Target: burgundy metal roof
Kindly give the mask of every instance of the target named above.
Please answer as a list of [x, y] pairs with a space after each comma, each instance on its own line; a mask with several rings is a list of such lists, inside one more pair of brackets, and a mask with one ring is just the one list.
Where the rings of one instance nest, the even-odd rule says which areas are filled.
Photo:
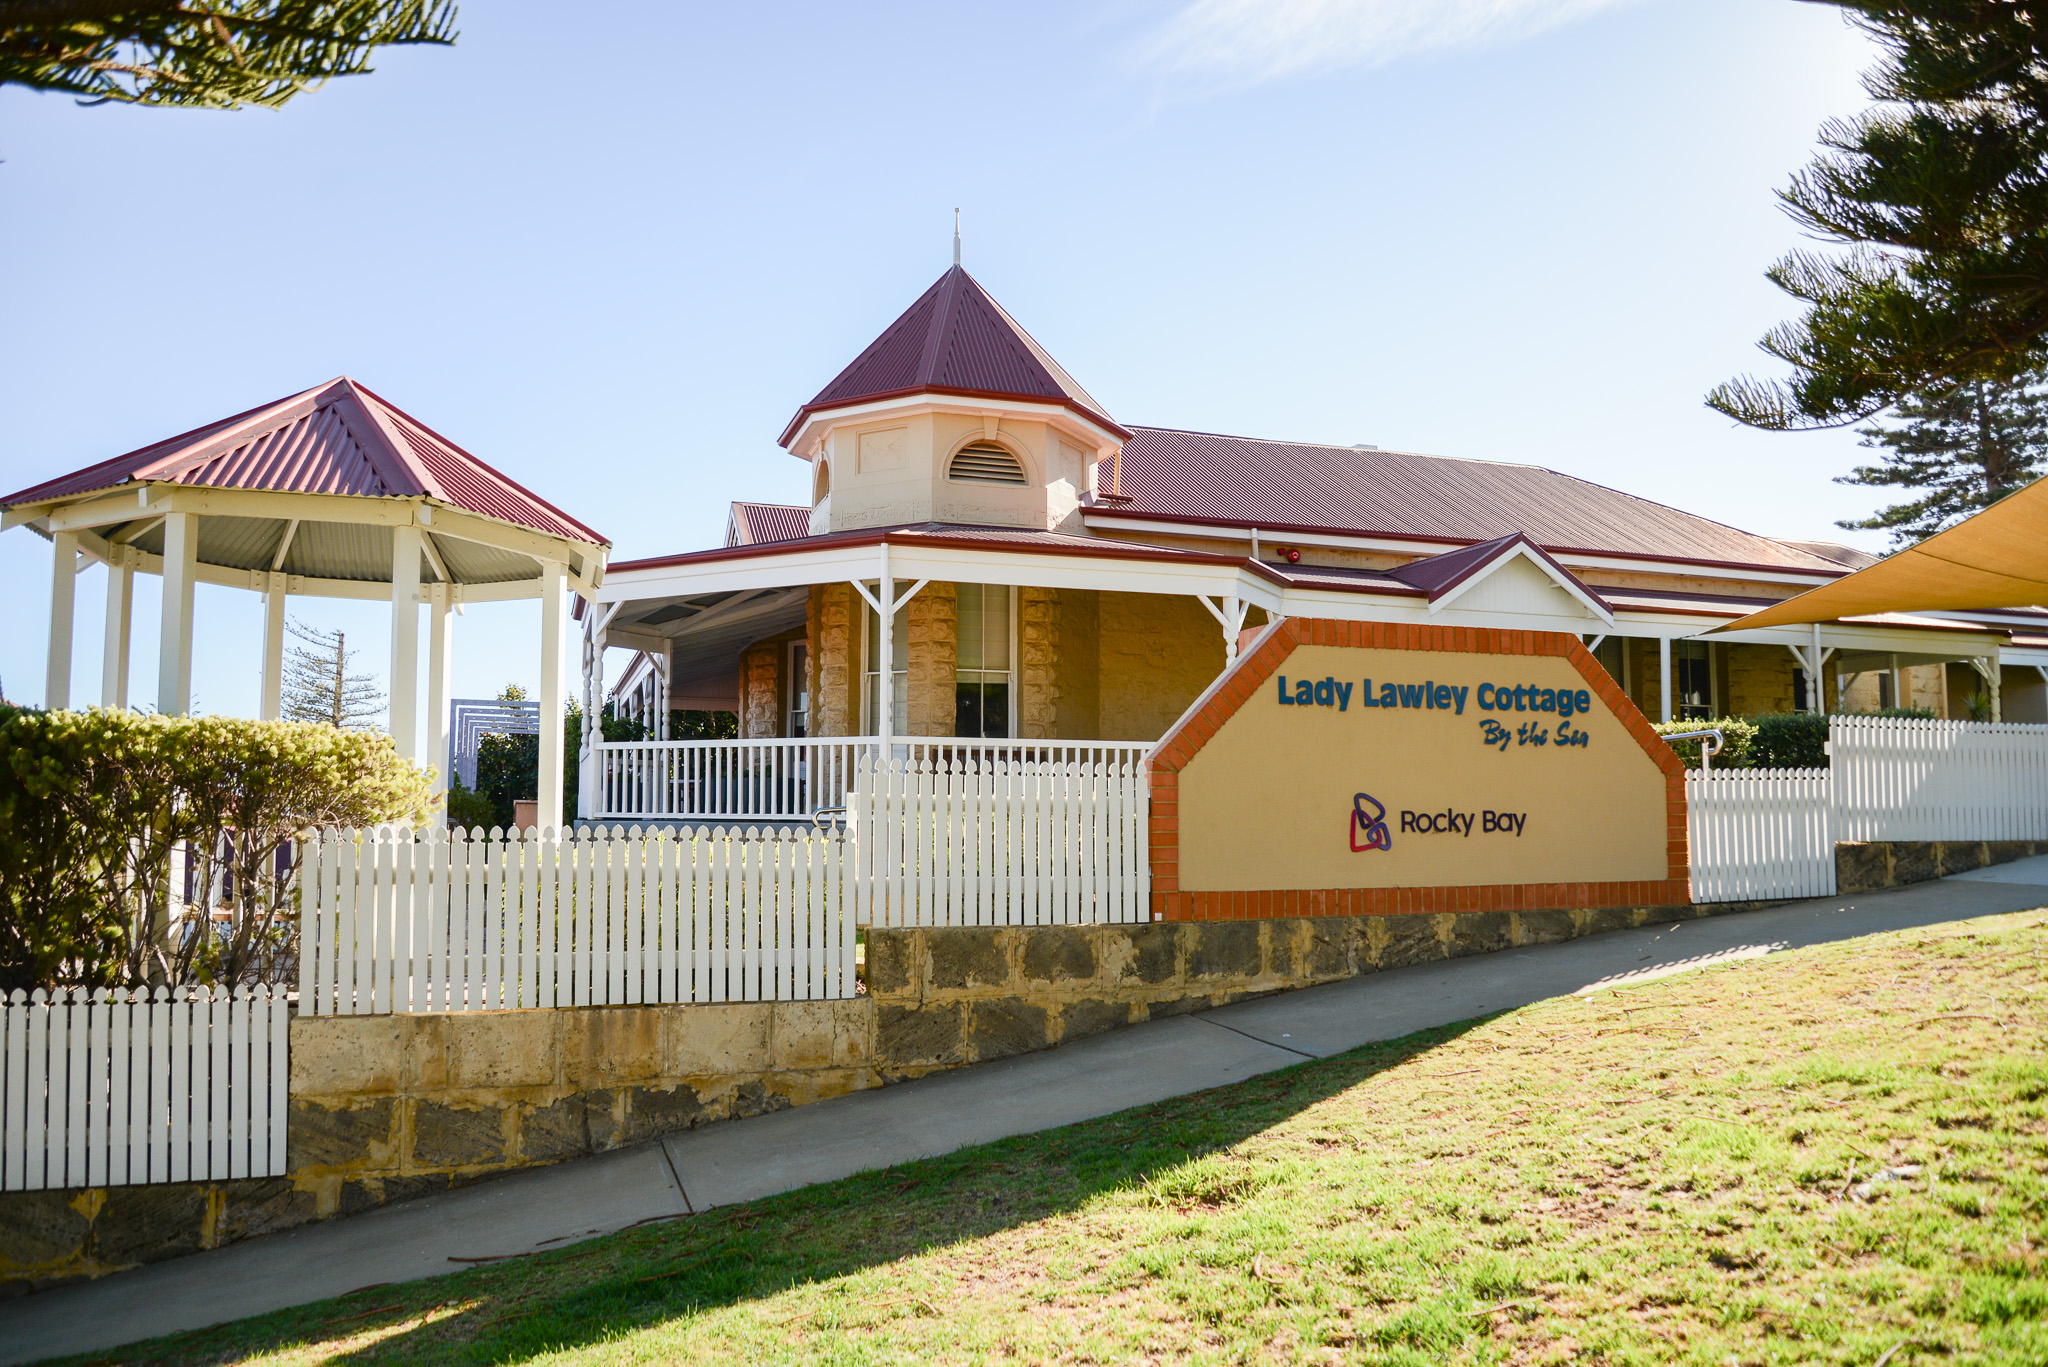
[[802, 538], [809, 535], [810, 508], [801, 506], [768, 504], [736, 501], [731, 504], [731, 519], [728, 546], [744, 546]]
[[953, 266], [792, 419], [779, 440], [785, 447], [812, 413], [880, 399], [925, 392], [1056, 402], [1121, 436], [1127, 433], [962, 267]]
[[754, 546], [734, 546], [609, 563], [608, 576], [635, 571], [758, 558], [888, 542], [895, 545], [930, 544], [1188, 564], [1244, 564], [1278, 583], [1282, 580], [1280, 568], [1234, 556], [1121, 541], [1094, 535], [1079, 535], [1023, 528], [931, 522], [849, 530]]
[[1301, 531], [1477, 543], [1521, 532], [1545, 550], [1698, 561], [1761, 568], [1841, 572], [1842, 566], [1782, 543], [1545, 468], [1349, 447], [1273, 441], [1141, 426], [1123, 448], [1120, 502], [1096, 508], [1099, 513], [1254, 527], [1272, 532]]
[[427, 497], [470, 512], [575, 541], [609, 545], [603, 537], [351, 379], [344, 378], [0, 498], [5, 507], [58, 501], [131, 483], [165, 482], [197, 487], [332, 494], [365, 497]]

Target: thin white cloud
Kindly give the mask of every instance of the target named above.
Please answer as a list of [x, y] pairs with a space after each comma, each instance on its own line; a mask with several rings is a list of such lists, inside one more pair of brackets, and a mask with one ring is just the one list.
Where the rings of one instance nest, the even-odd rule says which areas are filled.
[[1142, 46], [1143, 55], [1166, 70], [1246, 84], [1346, 67], [1369, 67], [1436, 50], [1517, 39], [1638, 0], [1195, 0], [1165, 22]]

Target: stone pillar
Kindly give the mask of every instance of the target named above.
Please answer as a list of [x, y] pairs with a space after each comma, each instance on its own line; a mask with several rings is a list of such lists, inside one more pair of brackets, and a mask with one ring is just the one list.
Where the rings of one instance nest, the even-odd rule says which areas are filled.
[[855, 610], [857, 601], [850, 583], [815, 585], [810, 590], [807, 623], [807, 638], [811, 703], [810, 734], [819, 737], [859, 735], [859, 665], [855, 632], [861, 619]]
[[955, 733], [957, 716], [956, 675], [958, 652], [957, 629], [957, 587], [950, 583], [930, 583], [905, 608], [908, 651], [907, 672], [908, 733], [917, 736], [950, 736]]
[[781, 734], [779, 722], [780, 694], [780, 658], [784, 647], [781, 637], [749, 646], [741, 655], [740, 682], [739, 735], [743, 739], [773, 738]]
[[1020, 589], [1018, 737], [1025, 739], [1053, 739], [1057, 735], [1059, 696], [1057, 675], [1059, 658], [1059, 592], [1053, 589], [1027, 586]]

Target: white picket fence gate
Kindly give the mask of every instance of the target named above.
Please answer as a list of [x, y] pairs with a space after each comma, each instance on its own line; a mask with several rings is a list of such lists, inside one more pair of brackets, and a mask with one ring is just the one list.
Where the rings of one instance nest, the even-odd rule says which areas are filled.
[[286, 1171], [289, 1006], [281, 990], [237, 988], [234, 993], [160, 989], [14, 992], [0, 1010], [0, 1190], [21, 1191], [274, 1176]]
[[1150, 921], [1147, 784], [1141, 747], [1103, 748], [1101, 753], [1082, 759], [1034, 759], [999, 753], [938, 753], [916, 759], [858, 756], [849, 808], [855, 914], [861, 924], [879, 926], [1027, 926]]
[[1834, 844], [1849, 841], [1980, 841], [2048, 839], [2048, 725], [1956, 722], [1908, 718], [1831, 717], [1828, 768], [1808, 770], [1719, 770], [1686, 776], [1693, 900], [1709, 902], [1824, 896], [1836, 892]]
[[459, 831], [383, 828], [325, 833], [304, 843], [299, 1009], [317, 1015], [674, 1003], [850, 998], [855, 995], [855, 927], [842, 891], [847, 872], [845, 842], [824, 832], [710, 828], [647, 832], [619, 828], [475, 839]]
[[1831, 831], [1831, 781], [1828, 769], [1734, 770], [1688, 773], [1686, 785], [1692, 897], [1695, 902], [1741, 901], [1830, 895], [1835, 891], [1834, 838]]
[[1924, 720], [1911, 718], [1840, 717], [1830, 720], [1830, 757], [1834, 782], [1835, 839], [1848, 841], [2048, 840], [2048, 725]]

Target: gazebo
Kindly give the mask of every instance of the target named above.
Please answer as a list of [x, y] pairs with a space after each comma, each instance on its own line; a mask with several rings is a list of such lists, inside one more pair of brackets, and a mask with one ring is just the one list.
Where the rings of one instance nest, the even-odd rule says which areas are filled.
[[54, 554], [45, 706], [70, 706], [75, 581], [84, 556], [108, 567], [102, 705], [127, 706], [134, 573], [163, 576], [158, 711], [180, 715], [190, 710], [194, 584], [204, 582], [251, 590], [266, 598], [260, 716], [274, 719], [280, 712], [286, 599], [293, 595], [391, 602], [390, 727], [400, 754], [417, 759], [419, 608], [430, 612], [427, 756], [443, 767], [448, 743], [453, 615], [466, 603], [534, 598], [541, 600], [540, 823], [562, 825], [563, 657], [570, 594], [589, 595], [603, 580], [610, 544], [596, 533], [347, 377], [0, 498], [0, 529], [25, 524], [51, 540]]

